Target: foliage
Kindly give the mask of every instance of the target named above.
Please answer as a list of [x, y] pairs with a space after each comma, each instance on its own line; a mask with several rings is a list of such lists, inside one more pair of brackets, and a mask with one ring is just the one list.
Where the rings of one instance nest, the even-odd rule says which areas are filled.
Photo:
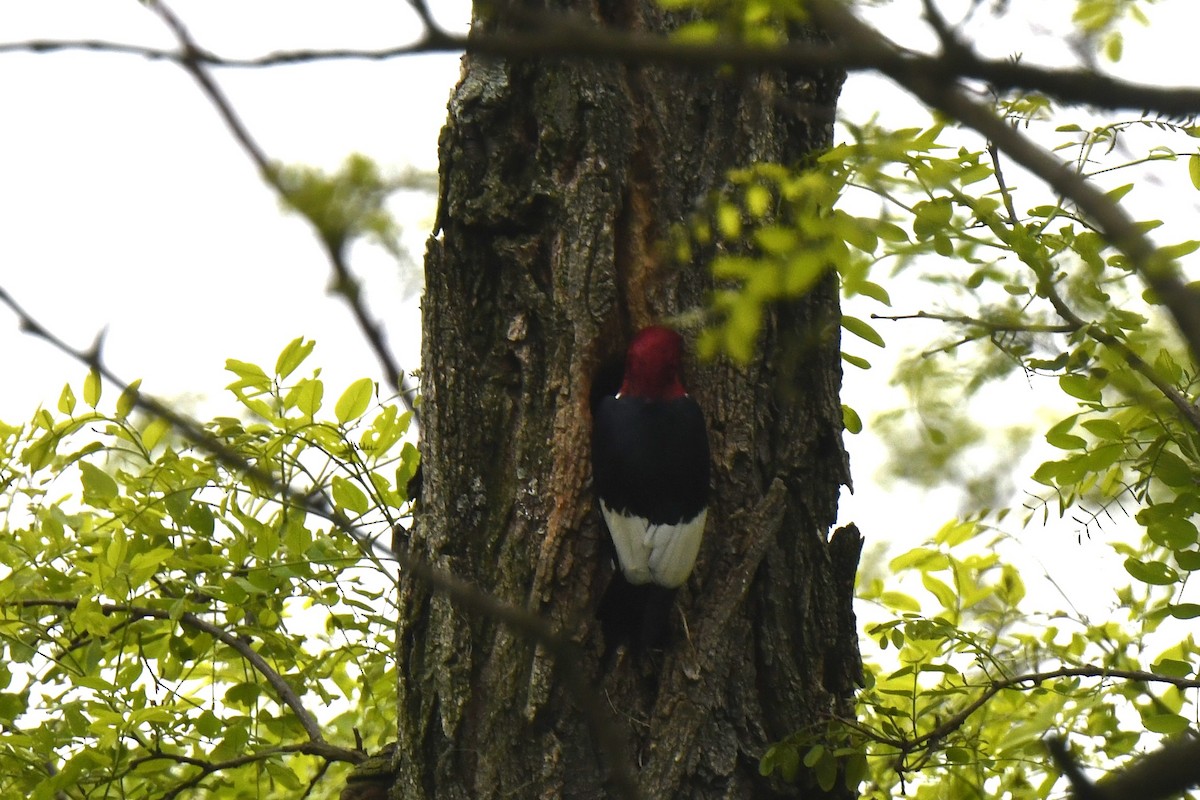
[[[801, 731], [767, 751], [761, 768], [790, 780], [805, 766], [825, 785], [867, 777], [867, 796], [1042, 798], [1064, 789], [1043, 745], [1048, 733], [1067, 733], [1080, 762], [1111, 769], [1169, 737], [1194, 731], [1197, 650], [1191, 635], [1172, 622], [1200, 615], [1183, 591], [1200, 561], [1195, 515], [1200, 511], [1200, 413], [1196, 412], [1197, 355], [1182, 347], [1139, 269], [1070, 198], [1038, 189], [1037, 177], [1013, 167], [996, 147], [950, 119], [937, 117], [928, 125], [899, 130], [843, 119], [844, 141], [803, 165], [754, 164], [734, 173], [674, 242], [678, 260], [710, 264], [716, 283], [704, 352], [747, 360], [769, 305], [802, 295], [834, 270], [846, 300], [847, 364], [866, 369], [860, 343], [883, 347], [886, 339], [867, 319], [937, 321], [944, 336], [900, 358], [893, 378], [912, 402], [868, 421], [893, 448], [893, 471], [927, 487], [950, 483], [967, 489], [967, 517], [949, 523], [925, 545], [893, 558], [886, 574], [862, 581], [859, 597], [884, 613], [866, 632], [886, 653], [868, 667], [858, 720], [834, 720], [826, 731]], [[1175, 163], [1176, 186], [1200, 186], [1192, 122], [1143, 118], [1088, 120], [1037, 94], [993, 95], [995, 112], [1048, 145], [1079, 177], [1104, 189], [1110, 202], [1134, 209], [1141, 169], [1154, 162]], [[1097, 623], [1076, 612], [1030, 609], [1019, 571], [1000, 555], [1008, 535], [1010, 493], [998, 489], [1024, 450], [1036, 445], [1049, 454], [1029, 477], [1035, 486], [1020, 524], [1027, 526], [1074, 516], [1082, 532], [1139, 527], [1110, 541], [1130, 580], [1112, 587], [1113, 617]], [[1012, 378], [1058, 389], [1059, 417], [1048, 424], [1033, 417], [1002, 431], [982, 420], [974, 398]], [[1081, 41], [1110, 61], [1121, 58], [1125, 19], [1144, 22], [1143, 3], [1079, 0], [1073, 17]], [[1158, 269], [1175, 270], [1200, 244], [1189, 239], [1157, 247]], [[906, 313], [885, 313], [895, 298], [918, 307]], [[1142, 233], [1165, 230], [1159, 219], [1138, 222]], [[858, 432], [862, 416], [847, 408], [847, 430]], [[1040, 427], [1045, 444], [1030, 439]]]
[[332, 174], [307, 166], [289, 166], [275, 169], [274, 179], [285, 208], [302, 216], [310, 222], [329, 250], [341, 254], [355, 239], [364, 238], [381, 247], [403, 265], [412, 258], [399, 242], [400, 227], [386, 206], [388, 199], [399, 189], [416, 189], [431, 191], [437, 187], [433, 176], [413, 171], [386, 177], [375, 162], [359, 153], [347, 157], [341, 168]]
[[[4, 520], [0, 543], [0, 793], [7, 797], [171, 797], [195, 785], [194, 797], [326, 797], [336, 795], [337, 781], [326, 780], [305, 794], [326, 772], [326, 758], [313, 758], [314, 734], [353, 761], [358, 731], [371, 751], [394, 725], [393, 584], [389, 567], [373, 553], [368, 537], [387, 537], [407, 513], [405, 487], [416, 466], [416, 450], [404, 437], [410, 420], [394, 403], [376, 403], [371, 380], [356, 381], [328, 408], [319, 370], [298, 376], [315, 343], [297, 338], [282, 351], [271, 373], [253, 364], [229, 359], [230, 387], [247, 418], [216, 417], [204, 427], [223, 452], [178, 439], [162, 419], [138, 419], [131, 390], [104, 404], [99, 376], [90, 373], [80, 387], [65, 386], [56, 410], [40, 409], [26, 425], [0, 425], [0, 475]], [[352, 522], [357, 539], [330, 522], [335, 510]], [[298, 505], [296, 497], [316, 498], [311, 508], [328, 508], [325, 520]], [[254, 474], [235, 466], [238, 459], [254, 466]]]
[[[894, 133], [859, 127], [855, 142], [832, 149], [814, 172], [828, 183], [868, 190], [885, 201], [882, 219], [905, 234], [874, 240], [860, 232], [857, 246], [831, 221], [843, 218], [835, 206], [803, 221], [821, 233], [801, 237], [807, 246], [831, 238], [843, 255], [837, 267], [851, 304], [859, 278], [891, 260], [893, 294], [896, 274], [913, 269], [945, 305], [885, 318], [938, 320], [949, 335], [900, 361], [894, 380], [907, 389], [912, 405], [877, 418], [880, 434], [899, 444], [892, 462], [910, 479], [934, 486], [952, 476], [968, 480], [960, 464], [984, 458], [998, 437], [976, 421], [969, 399], [1011, 375], [1043, 384], [1052, 379], [1075, 410], [1045, 428], [1044, 442], [1054, 451], [1030, 476], [1041, 487], [1022, 523], [1046, 523], [1074, 512], [1087, 533], [1128, 511], [1143, 533], [1112, 541], [1133, 583], [1114, 587], [1115, 618], [1097, 624], [1071, 613], [1023, 608], [1020, 575], [996, 555], [994, 534], [1006, 513], [986, 510], [1004, 497], [977, 496], [973, 520], [947, 527], [929, 544], [893, 559], [889, 586], [915, 572], [933, 600], [914, 598], [873, 580], [859, 592], [899, 616], [868, 631], [893, 657], [869, 667], [867, 687], [860, 696], [861, 719], [834, 736], [800, 735], [775, 747], [764, 765], [788, 763], [788, 748], [807, 766], [816, 756], [869, 757], [867, 795], [1047, 797], [1062, 789], [1058, 772], [1047, 763], [1044, 740], [1048, 732], [1070, 732], [1080, 762], [1109, 768], [1153, 747], [1160, 736], [1191, 732], [1197, 655], [1192, 635], [1158, 627], [1166, 618], [1193, 619], [1200, 607], [1181, 596], [1191, 573], [1200, 567], [1196, 525], [1200, 429], [1193, 406], [1197, 370], [1192, 355], [1180, 347], [1129, 263], [1063, 198], [1026, 207], [1005, 180], [1001, 160], [983, 146], [945, 144], [946, 129], [935, 127]], [[1168, 136], [1196, 137], [1197, 128], [1162, 121], [1138, 120], [1056, 128], [1067, 139], [1058, 147], [1089, 180], [1152, 161], [1185, 160], [1161, 144], [1114, 165], [1100, 156], [1130, 150], [1133, 128], [1151, 126]], [[1008, 470], [1025, 444], [1019, 429], [995, 453], [995, 468]], [[1012, 119], [1053, 111], [1039, 99], [1036, 108], [1016, 100], [1002, 105]], [[797, 257], [785, 251], [742, 268], [749, 274]], [[1193, 239], [1159, 249], [1174, 261], [1200, 246]], [[1108, 189], [1115, 203], [1135, 188], [1132, 182]], [[917, 256], [946, 258], [944, 270]], [[738, 291], [734, 303], [748, 303], [754, 292]], [[1034, 672], [1049, 674], [1046, 679], [1017, 680]], [[995, 487], [994, 470], [979, 483]]]

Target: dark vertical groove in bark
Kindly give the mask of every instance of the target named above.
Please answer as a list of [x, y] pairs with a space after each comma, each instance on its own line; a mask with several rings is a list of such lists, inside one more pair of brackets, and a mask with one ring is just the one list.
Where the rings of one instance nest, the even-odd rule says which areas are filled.
[[[603, 530], [590, 495], [588, 394], [590, 375], [603, 358], [621, 350], [631, 330], [703, 303], [711, 284], [702, 265], [687, 271], [668, 266], [656, 243], [723, 182], [726, 171], [759, 160], [794, 163], [828, 143], [840, 76], [732, 75], [597, 62], [510, 61], [469, 56], [441, 140], [442, 186], [437, 233], [428, 246], [424, 305], [424, 490], [412, 550], [508, 600], [545, 614], [597, 658], [601, 648], [592, 614], [612, 570], [600, 557]], [[756, 762], [768, 744], [846, 708], [859, 663], [850, 601], [858, 540], [851, 532], [828, 540], [840, 484], [849, 479], [840, 434], [837, 286], [830, 278], [806, 298], [771, 314], [757, 361], [741, 369], [725, 364], [692, 365], [690, 385], [708, 415], [713, 443], [716, 495], [698, 569], [680, 595], [673, 647], [659, 657], [621, 662], [599, 687], [622, 714], [645, 798], [761, 797], [801, 791], [759, 778]], [[604, 763], [572, 698], [564, 695], [551, 662], [529, 642], [404, 580], [397, 657], [401, 676], [395, 798], [605, 797]], [[641, 0], [600, 3], [607, 22], [659, 31], [672, 27], [672, 18]]]

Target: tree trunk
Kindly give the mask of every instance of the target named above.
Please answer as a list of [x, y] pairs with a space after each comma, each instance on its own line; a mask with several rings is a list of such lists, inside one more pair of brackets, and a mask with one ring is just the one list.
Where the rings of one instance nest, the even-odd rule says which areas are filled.
[[[723, 73], [607, 61], [467, 56], [440, 144], [442, 190], [437, 231], [427, 252], [423, 366], [423, 487], [412, 552], [511, 603], [541, 613], [582, 647], [588, 671], [615, 717], [643, 797], [851, 796], [843, 787], [822, 795], [805, 776], [795, 786], [759, 776], [758, 760], [769, 744], [837, 713], [848, 714], [859, 661], [851, 597], [859, 543], [856, 533], [828, 538], [840, 485], [849, 479], [841, 434], [837, 286], [831, 276], [806, 298], [771, 314], [753, 364], [688, 363], [685, 380], [708, 416], [715, 490], [697, 569], [678, 597], [669, 649], [623, 660], [603, 676], [598, 662], [603, 647], [594, 612], [612, 572], [589, 482], [590, 379], [601, 362], [622, 352], [633, 330], [703, 304], [712, 282], [705, 265], [672, 268], [658, 243], [737, 167], [761, 160], [792, 164], [829, 143], [840, 74]], [[399, 627], [399, 730], [393, 798], [605, 797], [613, 755], [598, 746], [574, 697], [546, 653], [508, 627], [455, 606], [413, 579], [403, 581]], [[605, 19], [588, 3], [572, 3], [600, 24], [662, 33], [679, 21], [645, 0], [628, 0]], [[505, 24], [478, 23], [489, 35], [503, 35]]]

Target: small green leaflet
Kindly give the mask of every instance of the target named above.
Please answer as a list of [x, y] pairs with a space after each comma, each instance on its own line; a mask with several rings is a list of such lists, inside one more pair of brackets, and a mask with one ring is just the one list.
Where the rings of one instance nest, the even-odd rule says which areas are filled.
[[335, 408], [335, 414], [339, 423], [345, 424], [361, 416], [367, 409], [371, 401], [374, 389], [374, 382], [369, 378], [363, 378], [356, 381], [349, 386], [337, 401]]

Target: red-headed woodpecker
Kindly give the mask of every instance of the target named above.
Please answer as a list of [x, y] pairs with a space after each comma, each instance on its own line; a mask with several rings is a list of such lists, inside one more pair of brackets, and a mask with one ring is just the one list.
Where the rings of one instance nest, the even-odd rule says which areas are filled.
[[601, 391], [593, 400], [592, 458], [594, 487], [624, 580], [615, 580], [601, 605], [600, 616], [605, 620], [606, 640], [614, 627], [642, 626], [641, 640], [658, 639], [658, 632], [648, 629], [665, 627], [665, 608], [657, 622], [630, 619], [647, 613], [641, 607], [654, 594], [664, 595], [669, 604], [674, 589], [684, 583], [695, 565], [707, 516], [710, 464], [709, 447], [703, 414], [695, 400], [688, 396], [679, 377], [683, 347], [680, 334], [662, 327], [648, 327], [637, 334], [629, 347], [620, 389], [614, 395]]

